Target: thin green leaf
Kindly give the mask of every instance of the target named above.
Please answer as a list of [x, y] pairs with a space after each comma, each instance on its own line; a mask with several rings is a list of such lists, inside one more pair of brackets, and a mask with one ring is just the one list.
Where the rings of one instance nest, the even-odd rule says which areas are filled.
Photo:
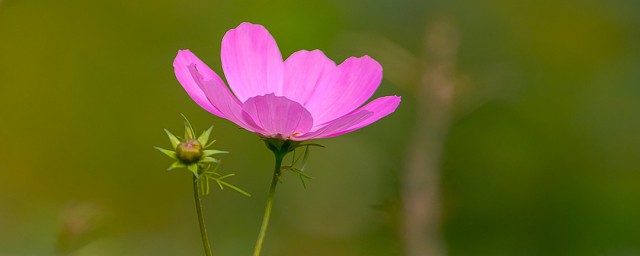
[[201, 134], [198, 138], [198, 142], [202, 145], [206, 145], [207, 143], [213, 128], [213, 126], [211, 126]]
[[308, 144], [306, 148], [303, 156], [301, 165], [302, 165], [300, 169], [301, 172], [304, 171], [305, 168], [307, 164], [307, 162], [309, 155], [309, 146]]
[[224, 189], [223, 185], [222, 185], [220, 180], [216, 179], [213, 179], [218, 185], [221, 190], [225, 190]]
[[291, 161], [291, 166], [294, 166], [297, 161], [296, 158], [296, 150], [294, 149], [292, 154]]
[[304, 188], [307, 188], [306, 181], [304, 180], [311, 179], [312, 179], [312, 177], [307, 175], [301, 170], [297, 168], [291, 167], [287, 168], [287, 170], [289, 170], [293, 172], [298, 175], [299, 179], [300, 179], [302, 184]]
[[235, 176], [235, 174], [231, 173], [232, 174], [227, 174], [223, 176], [216, 178], [220, 180], [230, 177]]
[[300, 144], [295, 147], [297, 148], [307, 146], [312, 146], [326, 148], [326, 147], [320, 144], [314, 143], [308, 143], [304, 144]]
[[304, 173], [304, 172], [297, 168], [287, 168], [287, 170], [291, 171], [298, 175], [308, 179], [312, 179], [313, 177], [310, 176]]
[[221, 183], [226, 186], [246, 196], [251, 197], [251, 194], [235, 186], [223, 181], [219, 181], [219, 183]]
[[153, 147], [156, 149], [165, 154], [173, 159], [177, 160], [176, 155], [177, 154], [173, 151], [157, 147]]
[[299, 175], [299, 178], [303, 186], [303, 188], [307, 189], [305, 188], [307, 188], [306, 184], [305, 179], [302, 175]]

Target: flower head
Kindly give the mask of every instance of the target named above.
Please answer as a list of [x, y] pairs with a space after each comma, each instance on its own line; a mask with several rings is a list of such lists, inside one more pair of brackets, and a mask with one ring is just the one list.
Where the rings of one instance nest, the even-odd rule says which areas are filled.
[[[213, 125], [196, 138], [194, 130], [189, 121], [183, 116], [185, 120], [184, 124], [185, 128], [185, 133], [183, 139], [176, 136], [169, 131], [165, 129], [167, 135], [174, 150], [170, 150], [157, 147], [155, 148], [176, 161], [167, 170], [172, 170], [178, 168], [185, 168], [193, 174], [195, 181], [199, 182], [202, 194], [208, 194], [210, 189], [210, 181], [214, 181], [222, 190], [225, 186], [247, 196], [251, 196], [249, 193], [225, 181], [226, 178], [234, 176], [236, 174], [230, 174], [222, 175], [217, 172], [220, 163], [219, 159], [213, 157], [214, 155], [228, 153], [227, 151], [208, 149], [216, 140], [208, 141], [213, 128]], [[216, 165], [212, 170], [211, 165]]]
[[193, 173], [196, 177], [206, 170], [206, 166], [210, 164], [216, 164], [221, 161], [212, 155], [228, 153], [227, 151], [208, 149], [216, 140], [208, 141], [213, 128], [213, 125], [196, 138], [195, 133], [189, 121], [185, 117], [185, 135], [183, 140], [174, 135], [169, 131], [165, 129], [165, 132], [168, 136], [174, 150], [169, 150], [157, 147], [154, 147], [176, 161], [167, 169], [170, 170], [177, 168], [186, 168]]
[[188, 50], [180, 50], [174, 61], [174, 68], [177, 79], [195, 102], [210, 113], [233, 122], [245, 129], [257, 133], [266, 138], [300, 141], [338, 136], [364, 127], [395, 111], [400, 102], [400, 96], [389, 96], [378, 98], [362, 106], [374, 93], [382, 80], [382, 66], [369, 56], [347, 58], [343, 63], [337, 65], [319, 50], [295, 52], [284, 61], [274, 39], [263, 26], [245, 22], [227, 32], [222, 41], [221, 60], [224, 73], [232, 93], [218, 75], [192, 53]]

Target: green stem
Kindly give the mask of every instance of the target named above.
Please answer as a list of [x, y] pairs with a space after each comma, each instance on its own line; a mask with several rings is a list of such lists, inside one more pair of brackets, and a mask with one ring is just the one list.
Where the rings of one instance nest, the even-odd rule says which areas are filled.
[[208, 237], [205, 225], [205, 222], [203, 214], [203, 210], [202, 206], [199, 192], [198, 187], [197, 177], [193, 174], [193, 189], [197, 212], [200, 230], [202, 241], [206, 256], [212, 256], [211, 247]]
[[264, 238], [265, 237], [271, 213], [276, 186], [278, 182], [279, 178], [281, 174], [281, 166], [283, 158], [286, 153], [278, 152], [274, 151], [275, 159], [275, 167], [269, 192], [266, 203], [265, 210], [258, 238], [255, 247], [254, 251], [253, 256], [259, 256], [260, 254]]

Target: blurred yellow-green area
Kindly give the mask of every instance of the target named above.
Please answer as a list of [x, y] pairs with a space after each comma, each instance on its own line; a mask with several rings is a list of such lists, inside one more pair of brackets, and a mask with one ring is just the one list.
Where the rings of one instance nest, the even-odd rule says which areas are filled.
[[518, 255], [640, 255], [640, 2], [624, 0], [515, 1], [375, 0], [275, 1], [139, 0], [0, 0], [0, 255], [203, 255], [188, 171], [164, 171], [172, 162], [152, 146], [171, 147], [162, 128], [182, 133], [181, 113], [188, 117], [199, 132], [214, 124], [215, 148], [232, 152], [222, 158], [221, 172], [237, 174], [228, 180], [253, 194], [249, 199], [231, 190], [213, 190], [203, 203], [215, 255], [250, 255], [260, 226], [274, 158], [258, 137], [197, 107], [175, 79], [171, 62], [179, 49], [189, 49], [221, 74], [220, 43], [225, 32], [244, 21], [262, 24], [272, 33], [285, 57], [300, 49], [321, 49], [338, 63], [350, 56], [370, 55], [383, 65], [385, 78], [375, 96], [401, 95], [404, 101], [393, 114], [368, 127], [340, 137], [315, 141], [327, 147], [312, 149], [306, 172], [312, 178], [304, 189], [295, 175], [287, 173], [279, 186], [263, 255], [437, 255]]

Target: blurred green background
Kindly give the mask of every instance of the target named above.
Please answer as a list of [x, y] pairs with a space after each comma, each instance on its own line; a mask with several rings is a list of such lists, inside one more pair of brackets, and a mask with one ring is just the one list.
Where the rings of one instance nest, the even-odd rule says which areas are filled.
[[[517, 1], [411, 1], [361, 0], [291, 1], [120, 0], [104, 1], [0, 0], [0, 235], [0, 255], [53, 255], [56, 248], [74, 255], [202, 255], [188, 172], [165, 172], [171, 161], [151, 146], [170, 147], [162, 128], [178, 133], [182, 130], [180, 113], [184, 113], [200, 131], [213, 123], [216, 148], [232, 151], [223, 157], [223, 171], [238, 174], [230, 180], [254, 194], [250, 199], [230, 190], [215, 191], [204, 200], [207, 220], [216, 255], [250, 255], [256, 237], [271, 176], [272, 156], [255, 135], [237, 128], [234, 124], [211, 115], [194, 104], [173, 76], [172, 61], [178, 49], [190, 49], [220, 73], [219, 49], [223, 33], [244, 21], [262, 24], [274, 35], [284, 56], [300, 49], [321, 49], [338, 63], [349, 56], [367, 54], [382, 62], [386, 76], [376, 95], [401, 95], [404, 99], [397, 112], [364, 129], [344, 136], [319, 141], [326, 149], [313, 149], [307, 173], [313, 177], [305, 190], [294, 175], [287, 175], [279, 188], [263, 255], [640, 255], [640, 2], [623, 0]], [[427, 218], [430, 224], [411, 223], [409, 215]], [[421, 236], [407, 236], [407, 227], [417, 229]], [[417, 201], [406, 198], [413, 193]]]

